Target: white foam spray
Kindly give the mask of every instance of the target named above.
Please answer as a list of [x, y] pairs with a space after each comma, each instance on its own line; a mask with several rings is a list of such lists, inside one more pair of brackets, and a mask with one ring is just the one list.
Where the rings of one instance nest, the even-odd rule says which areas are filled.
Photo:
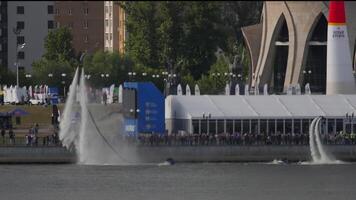
[[[61, 127], [60, 138], [64, 146], [68, 148], [75, 147], [79, 164], [106, 165], [123, 165], [139, 163], [139, 159], [136, 155], [134, 145], [129, 145], [123, 138], [121, 134], [122, 120], [122, 116], [119, 104], [112, 104], [108, 105], [98, 104], [90, 104], [88, 99], [86, 83], [85, 82], [84, 69], [81, 70], [80, 83], [78, 87], [79, 70], [77, 69], [76, 73], [70, 88], [70, 92], [66, 104], [63, 119], [61, 122]], [[75, 91], [77, 87], [79, 92]], [[77, 96], [80, 98], [76, 100]], [[78, 120], [72, 120], [76, 118]], [[77, 102], [79, 100], [79, 105]]]
[[314, 136], [314, 130], [315, 124], [318, 119], [319, 118], [315, 118], [311, 123], [309, 129], [309, 143], [310, 149], [312, 160], [313, 162], [317, 160], [318, 160], [318, 150], [317, 152]]
[[327, 152], [322, 143], [320, 137], [320, 125], [322, 121], [322, 117], [318, 117], [314, 119], [313, 120], [309, 128], [309, 141], [310, 149], [312, 160], [312, 162], [304, 163], [307, 164], [339, 164], [343, 162], [337, 160], [331, 155]]
[[77, 146], [78, 145], [74, 143], [77, 141], [78, 133], [75, 120], [76, 114], [74, 110], [74, 106], [76, 103], [77, 88], [78, 80], [79, 68], [77, 68], [75, 72], [75, 74], [71, 84], [69, 88], [69, 93], [67, 97], [64, 109], [63, 116], [61, 117], [60, 126], [60, 130], [59, 137], [62, 142], [63, 145], [69, 149], [71, 149], [75, 146]]
[[87, 130], [86, 130], [88, 125], [87, 123], [88, 119], [87, 100], [86, 88], [85, 85], [84, 68], [82, 68], [80, 81], [79, 90], [80, 97], [79, 101], [81, 110], [81, 120], [79, 134], [79, 161], [80, 163], [84, 163], [88, 162], [89, 157], [87, 149], [88, 147], [88, 143], [87, 134]]

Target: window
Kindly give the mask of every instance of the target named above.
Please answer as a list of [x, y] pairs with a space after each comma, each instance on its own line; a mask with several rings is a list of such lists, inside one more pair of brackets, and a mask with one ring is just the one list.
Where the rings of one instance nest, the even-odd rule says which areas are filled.
[[84, 29], [88, 29], [88, 22], [89, 21], [85, 20], [83, 22], [83, 27]]
[[88, 35], [85, 35], [84, 38], [84, 42], [87, 43], [88, 43]]
[[110, 40], [112, 40], [112, 33], [110, 33]]
[[109, 23], [107, 19], [105, 21], [105, 26], [108, 27], [108, 23]]
[[105, 6], [105, 13], [108, 13], [108, 8], [109, 7]]
[[105, 40], [108, 40], [108, 33], [105, 33]]
[[69, 9], [68, 12], [69, 15], [72, 15], [72, 9]]
[[19, 71], [25, 71], [25, 67], [23, 66], [19, 66], [18, 69], [19, 67]]
[[24, 6], [17, 6], [17, 14], [24, 14]]
[[54, 5], [49, 5], [47, 6], [48, 14], [53, 14], [53, 9], [54, 11], [53, 6]]
[[73, 28], [74, 24], [73, 22], [70, 22], [68, 25], [69, 28]]
[[18, 45], [21, 44], [25, 43], [25, 40], [24, 36], [17, 36], [17, 43]]
[[19, 51], [18, 54], [18, 59], [24, 59], [25, 57], [25, 53], [23, 51]]
[[24, 21], [17, 21], [17, 29], [24, 29], [25, 23], [24, 25]]
[[48, 29], [53, 29], [54, 27], [54, 21], [53, 20], [49, 20], [48, 23]]
[[55, 22], [56, 28], [60, 28], [60, 22]]
[[56, 8], [55, 11], [56, 15], [59, 15], [60, 13], [60, 12], [59, 8]]
[[84, 8], [83, 12], [84, 12], [85, 15], [88, 15], [88, 8]]

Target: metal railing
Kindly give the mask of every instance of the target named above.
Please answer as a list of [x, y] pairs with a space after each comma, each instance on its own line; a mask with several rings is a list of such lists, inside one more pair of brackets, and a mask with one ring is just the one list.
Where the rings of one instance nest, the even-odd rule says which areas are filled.
[[0, 147], [4, 147], [9, 146], [14, 147], [60, 147], [62, 146], [61, 142], [57, 139], [52, 137], [53, 136], [41, 136], [37, 137], [37, 141], [36, 139], [29, 140], [25, 137], [16, 137], [13, 139], [12, 139], [8, 136], [2, 137], [1, 135], [0, 138]]

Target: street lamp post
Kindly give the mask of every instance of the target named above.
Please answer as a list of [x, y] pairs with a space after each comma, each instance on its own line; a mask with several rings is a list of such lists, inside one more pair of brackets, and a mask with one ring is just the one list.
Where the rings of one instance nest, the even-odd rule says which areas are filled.
[[19, 86], [19, 70], [18, 55], [19, 51], [25, 47], [25, 43], [22, 44], [18, 45], [17, 44], [16, 55], [16, 82], [18, 88]]
[[[66, 93], [65, 80], [63, 80], [62, 83], [64, 86], [63, 85], [64, 89], [64, 95], [63, 93], [64, 99], [66, 97]], [[67, 76], [65, 75], [67, 74], [63, 73], [60, 75], [64, 78]]]
[[[109, 74], [108, 73], [104, 74], [102, 72], [101, 76], [104, 82], [106, 83], [105, 77], [106, 78], [108, 79], [109, 78]], [[104, 85], [106, 85], [105, 83]]]
[[143, 71], [142, 76], [145, 81], [145, 77], [148, 75], [146, 74], [148, 73], [144, 72]]
[[311, 70], [305, 71], [307, 70], [303, 70], [303, 74], [306, 81], [304, 82], [311, 84], [309, 83], [311, 78], [310, 79], [312, 71]]
[[[18, 53], [20, 45], [19, 44], [18, 45], [16, 40], [16, 42], [16, 53], [15, 58], [16, 62], [15, 63], [17, 71], [16, 81], [17, 87], [19, 87], [19, 83], [18, 72]], [[13, 32], [16, 36], [17, 38], [17, 34], [18, 36], [21, 32], [21, 29], [19, 29], [16, 27], [17, 28], [13, 28]], [[22, 49], [24, 47], [24, 43], [23, 45]]]
[[133, 80], [134, 82], [135, 80], [136, 72], [132, 72]]
[[[33, 76], [30, 74], [25, 74], [25, 78], [28, 79], [29, 79], [28, 81], [31, 79], [30, 78]], [[28, 85], [30, 83], [28, 82], [26, 81]]]
[[131, 80], [132, 75], [133, 77], [133, 72], [129, 71], [131, 72], [128, 72], [129, 79], [129, 83]]

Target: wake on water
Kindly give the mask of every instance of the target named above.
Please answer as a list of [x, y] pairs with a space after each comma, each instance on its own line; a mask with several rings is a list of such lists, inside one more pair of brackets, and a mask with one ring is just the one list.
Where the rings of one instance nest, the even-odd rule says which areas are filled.
[[327, 151], [321, 141], [320, 136], [320, 126], [322, 121], [322, 117], [316, 117], [312, 122], [310, 125], [309, 130], [309, 143], [312, 160], [311, 161], [301, 162], [298, 164], [305, 165], [315, 165], [334, 164], [345, 164], [345, 162], [338, 160], [337, 160], [328, 152]]

